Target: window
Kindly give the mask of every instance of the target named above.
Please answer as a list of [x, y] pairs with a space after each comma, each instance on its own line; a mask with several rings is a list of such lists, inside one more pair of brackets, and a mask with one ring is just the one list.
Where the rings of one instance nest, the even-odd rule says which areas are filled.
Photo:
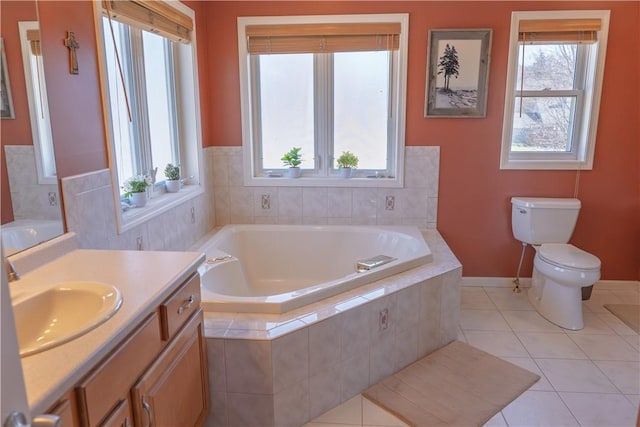
[[[174, 80], [173, 42], [167, 38], [115, 21], [110, 23], [108, 17], [103, 17], [103, 36], [105, 40], [111, 39], [111, 28], [113, 28], [115, 43], [105, 43], [105, 49], [107, 77], [109, 84], [109, 93], [115, 150], [115, 154], [118, 164], [118, 176], [120, 183], [135, 174], [149, 174], [157, 167], [156, 181], [164, 181], [164, 167], [167, 163], [180, 164], [179, 150], [177, 134], [177, 110]], [[121, 82], [116, 52], [116, 47], [123, 72]], [[127, 97], [122, 89], [124, 83]]]
[[505, 102], [501, 162], [501, 169], [592, 169], [608, 27], [609, 11], [555, 11], [551, 12], [514, 12], [512, 17], [507, 90]]
[[35, 156], [38, 180], [39, 184], [57, 184], [55, 159], [47, 98], [43, 59], [41, 48], [39, 24], [37, 21], [20, 21], [19, 26], [27, 95]]
[[178, 196], [164, 196], [165, 166], [169, 163], [180, 166], [181, 177], [189, 179], [189, 184], [199, 184], [198, 155], [201, 146], [197, 86], [197, 69], [195, 57], [193, 11], [180, 3], [169, 4], [161, 1], [110, 1], [96, 2], [96, 17], [102, 38], [101, 62], [104, 95], [110, 141], [110, 159], [116, 199], [120, 200], [124, 192], [122, 185], [129, 178], [136, 175], [155, 176], [155, 185], [151, 195], [151, 201], [145, 208], [118, 214], [120, 231], [127, 229], [152, 215], [165, 211], [187, 197], [192, 197], [201, 191], [195, 185], [192, 191], [184, 191]]
[[[404, 139], [404, 117], [406, 82], [406, 52], [408, 15], [388, 15], [238, 18], [242, 102], [243, 142], [245, 157], [245, 183], [249, 185], [380, 185], [381, 179], [373, 183], [367, 177], [385, 177], [387, 186], [401, 186]], [[301, 147], [303, 180], [287, 180], [281, 157], [293, 147]], [[360, 158], [355, 180], [338, 180], [339, 172], [335, 161], [343, 151], [351, 151]]]

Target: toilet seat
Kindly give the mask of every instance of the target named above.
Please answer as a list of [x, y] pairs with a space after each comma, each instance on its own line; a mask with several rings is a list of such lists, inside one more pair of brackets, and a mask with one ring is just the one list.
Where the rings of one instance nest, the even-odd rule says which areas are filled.
[[569, 269], [593, 271], [599, 270], [601, 266], [601, 262], [599, 258], [570, 244], [547, 243], [541, 245], [538, 250], [537, 254], [542, 261], [564, 269]]

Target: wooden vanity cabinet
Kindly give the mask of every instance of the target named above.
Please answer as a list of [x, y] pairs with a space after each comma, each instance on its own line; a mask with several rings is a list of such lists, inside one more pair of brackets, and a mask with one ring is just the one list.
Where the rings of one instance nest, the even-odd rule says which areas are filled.
[[47, 413], [50, 414], [59, 416], [62, 423], [63, 427], [72, 427], [80, 425], [77, 409], [75, 395], [71, 390], [57, 402]]
[[136, 426], [198, 426], [203, 424], [208, 412], [208, 382], [206, 364], [206, 351], [203, 336], [202, 310], [198, 309], [182, 330], [132, 389], [132, 397]]
[[133, 427], [133, 423], [131, 413], [131, 408], [129, 404], [129, 398], [122, 400], [100, 425], [100, 427]]
[[208, 413], [208, 383], [206, 349], [203, 334], [203, 314], [200, 306], [200, 279], [197, 271], [180, 286], [159, 306], [142, 321], [139, 325], [114, 351], [95, 367], [75, 389], [75, 397], [77, 401], [77, 419], [63, 426], [100, 427], [168, 426], [185, 427], [202, 425]]

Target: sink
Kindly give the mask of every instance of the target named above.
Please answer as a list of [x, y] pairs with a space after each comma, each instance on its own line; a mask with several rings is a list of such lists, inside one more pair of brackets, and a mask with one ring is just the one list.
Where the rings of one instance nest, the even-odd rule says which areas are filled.
[[84, 282], [67, 282], [55, 285], [35, 294], [23, 294], [13, 302], [20, 356], [32, 355], [65, 343], [87, 333], [106, 321], [115, 314], [122, 304], [122, 296], [116, 287], [103, 283], [82, 281]]

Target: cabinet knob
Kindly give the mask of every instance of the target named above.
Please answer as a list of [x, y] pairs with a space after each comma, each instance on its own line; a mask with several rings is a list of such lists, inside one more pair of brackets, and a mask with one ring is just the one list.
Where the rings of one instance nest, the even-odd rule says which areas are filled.
[[178, 308], [176, 313], [181, 314], [185, 311], [190, 309], [194, 303], [195, 302], [195, 298], [193, 294], [191, 294], [187, 300], [180, 306]]

